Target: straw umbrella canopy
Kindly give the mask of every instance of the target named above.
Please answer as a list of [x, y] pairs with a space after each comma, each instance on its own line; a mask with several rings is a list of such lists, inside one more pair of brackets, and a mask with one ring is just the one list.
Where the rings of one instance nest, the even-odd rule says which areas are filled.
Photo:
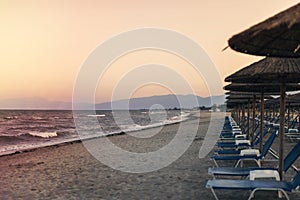
[[260, 23], [255, 25], [244, 31], [231, 37], [228, 42], [230, 47], [235, 50], [239, 52], [255, 55], [263, 56], [288, 57], [300, 57], [300, 3]]
[[296, 83], [300, 82], [300, 58], [285, 58], [267, 57], [244, 68], [225, 78], [225, 82], [246, 83], [277, 83], [281, 82], [290, 83]]
[[[265, 94], [274, 94], [272, 95], [280, 94], [279, 86], [281, 85], [277, 84], [263, 84], [239, 83], [233, 83], [226, 85], [223, 90], [227, 90], [241, 92], [250, 92], [255, 95], [255, 94], [259, 94], [263, 92]], [[287, 83], [289, 84], [285, 84], [286, 88], [286, 91], [296, 91], [300, 90], [300, 85], [296, 83]]]
[[[298, 83], [300, 80], [300, 58], [283, 58], [267, 57], [246, 67], [227, 77], [224, 81], [229, 81], [239, 83], [260, 83], [271, 84], [269, 90], [264, 90], [267, 91], [272, 90], [277, 88], [280, 92], [280, 137], [279, 160], [279, 172], [282, 179], [283, 169], [283, 162], [284, 128], [285, 104], [285, 93], [287, 89], [287, 83]], [[261, 91], [263, 96], [264, 91]], [[264, 101], [262, 96], [261, 100]]]
[[249, 94], [231, 94], [227, 96], [226, 99], [246, 99], [247, 100], [248, 99], [252, 99], [253, 97], [253, 95]]
[[[253, 95], [260, 94], [258, 93], [235, 93], [229, 92], [232, 94], [226, 93], [229, 94], [226, 98], [227, 99], [253, 99]], [[269, 95], [264, 95], [264, 99], [273, 99], [273, 97]]]

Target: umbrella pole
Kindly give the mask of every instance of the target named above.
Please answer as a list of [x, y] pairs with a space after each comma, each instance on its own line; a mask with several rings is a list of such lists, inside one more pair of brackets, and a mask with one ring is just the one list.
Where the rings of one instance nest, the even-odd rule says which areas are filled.
[[288, 117], [287, 126], [289, 130], [290, 126], [290, 119], [291, 121], [290, 113], [291, 115], [290, 110], [290, 103], [288, 103]]
[[251, 138], [251, 142], [252, 146], [254, 143], [254, 139], [255, 125], [256, 124], [255, 121], [255, 116], [256, 110], [255, 112], [256, 106], [256, 95], [253, 95], [253, 101], [252, 116], [252, 127]]
[[298, 130], [300, 130], [300, 110], [298, 110]]
[[284, 136], [285, 114], [285, 92], [286, 88], [285, 83], [282, 82], [280, 86], [280, 126], [279, 135], [280, 139], [279, 152], [279, 174], [282, 181], [283, 177], [283, 168], [284, 162], [283, 157], [284, 151], [283, 153], [284, 147]]
[[250, 99], [248, 99], [247, 115], [247, 128], [248, 126], [247, 133], [247, 138], [249, 138], [250, 130]]
[[235, 110], [234, 115], [234, 119], [237, 123], [238, 121], [238, 110], [237, 105], [234, 110]]
[[242, 104], [242, 127], [245, 132], [245, 104]]
[[262, 152], [263, 146], [263, 140], [264, 124], [264, 93], [262, 92], [261, 94], [260, 105], [261, 103], [260, 108], [260, 152]]
[[242, 106], [238, 105], [238, 125], [241, 126], [241, 107]]

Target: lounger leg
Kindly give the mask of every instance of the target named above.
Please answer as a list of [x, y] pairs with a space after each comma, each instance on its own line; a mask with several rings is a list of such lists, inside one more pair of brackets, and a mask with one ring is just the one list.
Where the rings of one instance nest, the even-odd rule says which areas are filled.
[[212, 187], [210, 188], [212, 193], [216, 200], [220, 200], [219, 199], [216, 194], [213, 188]]
[[279, 189], [278, 187], [278, 189], [274, 189], [262, 188], [257, 188], [253, 190], [250, 195], [248, 199], [249, 200], [250, 200], [254, 197], [254, 193], [259, 190], [264, 190], [275, 191], [273, 190], [277, 191], [275, 190], [282, 192], [286, 198], [288, 200], [290, 200], [288, 195], [283, 189]]
[[236, 169], [239, 165], [241, 161], [242, 160], [238, 160], [235, 166]]
[[213, 161], [216, 167], [220, 167], [219, 166], [217, 162], [214, 158]]
[[252, 200], [250, 199], [254, 198], [254, 193], [259, 189], [254, 189], [251, 193], [248, 199], [248, 200]]
[[259, 168], [260, 166], [261, 168], [261, 161], [260, 160], [256, 160], [256, 162]]
[[284, 190], [280, 189], [279, 191], [281, 191], [281, 197], [279, 198], [282, 198], [282, 193], [283, 193], [287, 200], [289, 200], [289, 196], [288, 195]]
[[213, 173], [212, 175], [213, 179], [216, 179], [216, 177]]

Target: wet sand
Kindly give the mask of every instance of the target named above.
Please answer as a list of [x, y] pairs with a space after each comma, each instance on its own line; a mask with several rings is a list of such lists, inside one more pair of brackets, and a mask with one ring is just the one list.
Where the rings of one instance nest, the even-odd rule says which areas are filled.
[[[37, 149], [32, 151], [18, 154], [0, 157], [0, 178], [1, 182], [0, 193], [1, 199], [206, 199], [214, 199], [210, 191], [205, 188], [206, 181], [212, 178], [207, 173], [207, 168], [213, 166], [208, 156], [203, 159], [199, 159], [198, 155], [203, 138], [208, 126], [208, 116], [203, 115], [200, 122], [197, 137], [187, 151], [177, 160], [169, 166], [154, 172], [144, 173], [139, 174], [122, 172], [106, 166], [89, 154], [82, 143], [75, 143], [59, 145]], [[123, 148], [138, 152], [145, 151], [144, 147], [151, 146], [151, 148], [156, 149], [168, 143], [174, 136], [178, 128], [179, 124], [165, 126], [155, 140], [149, 146], [149, 140], [132, 140], [132, 137], [127, 135], [121, 135], [110, 137], [111, 141]], [[247, 191], [216, 191], [221, 199], [246, 199], [250, 193]], [[258, 192], [255, 199], [276, 199], [276, 193], [264, 192]], [[183, 126], [189, 127], [199, 123], [195, 120], [190, 120], [182, 123]], [[291, 199], [300, 199], [300, 194], [289, 194]], [[145, 133], [146, 129], [140, 133]]]

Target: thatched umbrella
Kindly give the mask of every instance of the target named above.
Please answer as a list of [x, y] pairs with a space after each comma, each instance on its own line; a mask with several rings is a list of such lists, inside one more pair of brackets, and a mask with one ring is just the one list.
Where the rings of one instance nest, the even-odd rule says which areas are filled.
[[300, 82], [300, 58], [285, 58], [267, 57], [244, 68], [225, 78], [225, 82], [248, 83], [273, 83], [278, 84], [279, 82], [288, 83], [296, 83]]
[[271, 85], [267, 90], [261, 91], [263, 95], [265, 91], [269, 92], [273, 89], [281, 91], [280, 92], [280, 140], [279, 157], [280, 161], [279, 166], [279, 172], [282, 178], [283, 168], [283, 162], [284, 128], [285, 104], [285, 93], [287, 89], [287, 83], [296, 83], [300, 82], [300, 58], [276, 58], [268, 57], [246, 67], [227, 77], [224, 81], [229, 81], [239, 83], [263, 83]]
[[[277, 84], [270, 84], [264, 83], [266, 84], [260, 83], [262, 84], [248, 83], [232, 83], [227, 85], [222, 89], [226, 90], [244, 92], [250, 92], [254, 94], [260, 94], [262, 91], [265, 94], [275, 95], [280, 94], [279, 87], [281, 85]], [[296, 91], [300, 90], [300, 85], [296, 83], [289, 83], [285, 84], [286, 88], [287, 91]]]
[[[225, 94], [229, 95], [225, 98], [228, 99], [253, 99], [253, 95], [255, 94], [259, 94], [260, 93], [248, 92], [234, 92], [230, 91], [232, 92], [226, 92]], [[264, 99], [275, 99], [270, 95], [264, 95]]]
[[300, 3], [266, 20], [258, 24], [253, 26], [246, 30], [230, 38], [228, 42], [230, 47], [235, 50], [244, 53], [255, 55], [265, 56], [286, 57], [300, 57]]

